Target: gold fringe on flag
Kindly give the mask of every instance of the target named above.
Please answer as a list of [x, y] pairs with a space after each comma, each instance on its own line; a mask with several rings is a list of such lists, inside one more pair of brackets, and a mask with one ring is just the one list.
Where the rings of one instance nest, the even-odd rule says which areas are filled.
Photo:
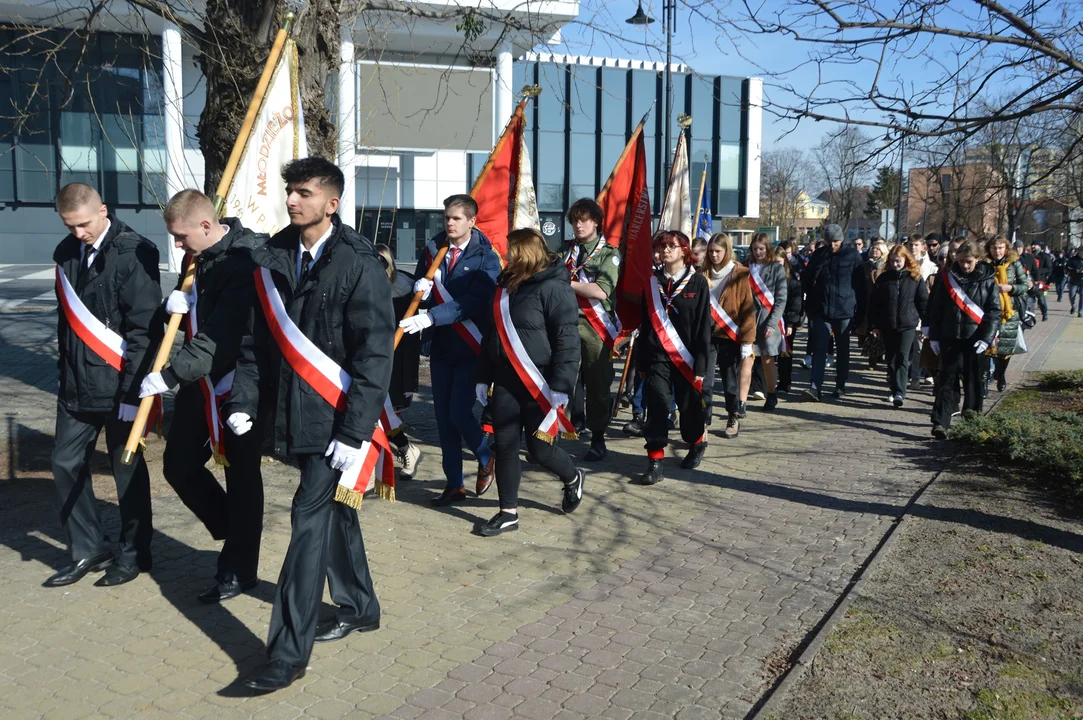
[[336, 486], [335, 501], [346, 505], [356, 510], [360, 510], [363, 502], [363, 494], [355, 491], [341, 484]]
[[539, 429], [534, 432], [534, 436], [538, 439], [543, 441], [550, 445], [553, 445], [555, 441], [555, 438], [546, 433]]

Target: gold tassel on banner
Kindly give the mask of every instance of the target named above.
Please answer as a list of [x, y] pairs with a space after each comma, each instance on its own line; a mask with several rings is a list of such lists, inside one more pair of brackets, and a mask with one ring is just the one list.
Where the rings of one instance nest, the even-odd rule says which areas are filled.
[[579, 433], [573, 432], [564, 432], [561, 434], [564, 439], [571, 440], [576, 440], [580, 439]]
[[538, 439], [543, 441], [552, 446], [555, 442], [555, 438], [550, 435], [539, 429], [534, 432], [534, 436]]
[[355, 491], [341, 484], [336, 486], [335, 501], [346, 505], [356, 510], [360, 510], [362, 505], [363, 498], [363, 494]]
[[395, 487], [392, 485], [387, 485], [381, 481], [377, 480], [375, 484], [375, 488], [377, 496], [384, 500], [391, 502], [395, 502]]
[[231, 467], [224, 454], [217, 451], [213, 451], [212, 454], [214, 460], [217, 465], [224, 468], [228, 468]]

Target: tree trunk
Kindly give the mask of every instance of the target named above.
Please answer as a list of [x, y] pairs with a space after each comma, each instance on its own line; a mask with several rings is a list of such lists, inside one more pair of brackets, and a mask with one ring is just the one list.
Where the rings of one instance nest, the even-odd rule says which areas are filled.
[[[200, 118], [197, 132], [205, 164], [205, 190], [210, 196], [215, 193], [273, 43], [275, 33], [280, 26], [285, 9], [271, 0], [208, 0], [204, 17], [205, 34], [200, 46], [199, 62], [206, 84], [206, 105]], [[342, 18], [341, 0], [310, 0], [291, 32], [299, 53], [299, 82], [309, 153], [332, 160], [336, 159], [336, 137], [335, 126], [323, 100], [327, 83], [337, 68]], [[275, 16], [269, 33], [261, 34], [261, 27], [268, 27], [263, 15], [273, 11]]]

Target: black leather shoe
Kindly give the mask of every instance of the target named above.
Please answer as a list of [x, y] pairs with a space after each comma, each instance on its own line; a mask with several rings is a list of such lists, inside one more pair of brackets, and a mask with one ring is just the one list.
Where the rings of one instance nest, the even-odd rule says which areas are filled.
[[700, 442], [691, 446], [687, 455], [681, 463], [682, 469], [694, 469], [699, 466], [704, 455], [707, 446], [707, 442]]
[[210, 604], [218, 603], [235, 597], [255, 587], [259, 581], [255, 577], [242, 582], [232, 573], [216, 576], [216, 582], [199, 595], [198, 599], [201, 603]]
[[353, 632], [366, 632], [378, 630], [380, 626], [380, 622], [378, 618], [374, 620], [361, 618], [347, 621], [341, 621], [336, 618], [318, 623], [316, 630], [315, 642], [327, 642], [341, 639]]
[[66, 586], [77, 582], [90, 572], [100, 572], [105, 570], [114, 563], [114, 558], [111, 552], [105, 551], [62, 568], [43, 583], [43, 587], [55, 587]]
[[465, 487], [447, 488], [438, 496], [431, 500], [431, 504], [436, 507], [444, 507], [458, 503], [465, 502], [467, 498]]
[[288, 687], [296, 680], [305, 676], [305, 666], [294, 666], [282, 660], [272, 660], [248, 676], [243, 682], [243, 686], [259, 692], [271, 692]]
[[768, 393], [766, 396], [766, 400], [764, 406], [764, 410], [768, 411], [772, 411], [776, 409], [778, 404], [778, 400], [777, 393]]
[[644, 430], [644, 420], [642, 415], [634, 415], [631, 421], [624, 425], [623, 429], [622, 429], [625, 434], [636, 437], [642, 437]]
[[98, 587], [110, 587], [125, 584], [135, 579], [139, 574], [138, 568], [119, 564], [114, 564], [106, 570], [105, 574], [93, 584]]
[[653, 459], [649, 461], [648, 470], [637, 479], [637, 484], [644, 485], [653, 485], [661, 482], [664, 478], [663, 465], [663, 461], [659, 459]]
[[586, 462], [595, 462], [603, 459], [607, 456], [608, 452], [604, 439], [600, 437], [593, 439], [588, 450], [583, 459]]

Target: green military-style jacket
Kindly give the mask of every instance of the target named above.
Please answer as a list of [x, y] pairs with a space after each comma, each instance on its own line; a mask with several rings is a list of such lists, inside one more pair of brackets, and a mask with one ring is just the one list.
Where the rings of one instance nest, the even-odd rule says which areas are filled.
[[[565, 261], [571, 271], [573, 280], [586, 283], [596, 283], [608, 296], [601, 304], [612, 317], [614, 302], [614, 294], [620, 271], [620, 254], [618, 249], [612, 246], [599, 236], [593, 241], [581, 244], [572, 244], [565, 256]], [[582, 309], [579, 316], [584, 320]]]

